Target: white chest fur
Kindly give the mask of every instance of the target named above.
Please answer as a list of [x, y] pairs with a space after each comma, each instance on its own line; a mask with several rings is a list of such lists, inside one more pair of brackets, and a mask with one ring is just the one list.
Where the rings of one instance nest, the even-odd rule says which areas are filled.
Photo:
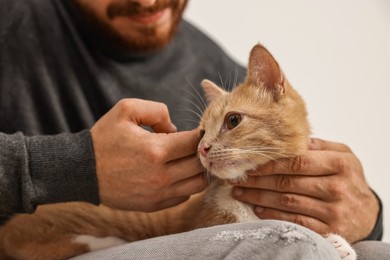
[[214, 203], [218, 209], [222, 212], [227, 212], [234, 215], [237, 219], [237, 222], [247, 222], [254, 221], [260, 219], [253, 213], [253, 207], [247, 204], [238, 201], [232, 198], [231, 193], [233, 188], [229, 185], [222, 185], [211, 188], [209, 191], [207, 203]]

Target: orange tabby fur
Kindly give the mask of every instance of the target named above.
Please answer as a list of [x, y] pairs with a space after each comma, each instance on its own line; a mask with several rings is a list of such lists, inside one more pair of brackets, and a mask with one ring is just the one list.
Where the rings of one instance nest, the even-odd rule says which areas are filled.
[[[86, 203], [69, 203], [41, 206], [31, 215], [23, 214], [13, 217], [0, 231], [0, 259], [64, 259], [90, 251], [87, 245], [72, 241], [78, 235], [90, 235], [98, 237], [114, 236], [127, 241], [134, 241], [169, 234], [183, 232], [197, 228], [229, 223], [247, 221], [255, 218], [251, 207], [235, 200], [230, 197], [230, 188], [225, 179], [245, 178], [245, 172], [271, 160], [276, 160], [282, 157], [293, 157], [305, 152], [310, 131], [304, 104], [301, 98], [286, 80], [278, 65], [269, 52], [260, 45], [256, 45], [251, 52], [246, 81], [228, 94], [207, 80], [202, 83], [207, 98], [210, 103], [204, 114], [200, 127], [206, 131], [199, 146], [207, 144], [210, 148], [207, 155], [199, 157], [210, 174], [219, 178], [214, 178], [208, 188], [203, 193], [192, 196], [190, 200], [175, 207], [152, 213], [130, 212], [115, 210], [102, 206], [97, 207]], [[242, 121], [236, 128], [226, 129], [225, 115], [231, 111], [238, 112], [243, 115]], [[234, 210], [239, 207], [245, 211], [244, 216]]]

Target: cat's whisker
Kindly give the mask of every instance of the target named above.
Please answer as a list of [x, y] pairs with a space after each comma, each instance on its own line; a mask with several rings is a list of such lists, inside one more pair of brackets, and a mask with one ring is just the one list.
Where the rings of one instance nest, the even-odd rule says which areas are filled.
[[242, 154], [246, 153], [247, 154], [260, 154], [267, 153], [277, 155], [281, 157], [285, 157], [288, 155], [284, 155], [286, 154], [270, 151], [266, 151], [266, 150], [264, 151], [241, 151]]
[[184, 119], [179, 119], [179, 121], [181, 121], [195, 123], [198, 125], [199, 125], [199, 120], [190, 119], [186, 118], [182, 118]]
[[[220, 161], [231, 160], [227, 162], [228, 164], [232, 164], [231, 161], [232, 160], [236, 159], [238, 160], [240, 164], [245, 164], [245, 161], [242, 160], [242, 157], [236, 154], [237, 155], [230, 154], [232, 155], [227, 155], [213, 156], [209, 158], [212, 160], [216, 160]], [[278, 161], [279, 160], [282, 158], [275, 158], [266, 154], [262, 153], [261, 155], [267, 158], [271, 161], [273, 161], [279, 165], [279, 166], [283, 167], [283, 164]], [[248, 168], [252, 168], [253, 165], [248, 163]]]
[[235, 70], [234, 81], [233, 79], [233, 84], [230, 89], [230, 93], [232, 91], [234, 87], [238, 85], [238, 65], [236, 64]]
[[220, 73], [218, 73], [219, 78], [220, 82], [221, 88], [226, 90], [227, 89], [226, 86], [225, 82], [224, 82]]
[[231, 81], [231, 74], [229, 73], [226, 78], [225, 85], [227, 89], [231, 89], [232, 88]]
[[[240, 146], [234, 149], [258, 149], [256, 148], [263, 149], [275, 149], [280, 150], [280, 147], [261, 146]], [[301, 146], [299, 145], [290, 145], [288, 146], [284, 146], [284, 148], [295, 149]]]
[[207, 107], [207, 105], [204, 98], [203, 97], [199, 92], [197, 88], [190, 82], [188, 78], [187, 77], [187, 81], [189, 85], [194, 91], [196, 94], [196, 95], [192, 92], [186, 89], [184, 89], [184, 90], [197, 100], [201, 102], [202, 110], [205, 110]]
[[235, 148], [230, 151], [250, 151], [254, 152], [259, 151], [259, 152], [270, 151], [276, 151], [281, 149], [277, 148], [273, 148], [266, 147], [262, 148]]
[[[281, 166], [283, 166], [282, 164], [277, 161], [281, 159], [282, 158], [286, 158], [291, 159], [286, 154], [274, 152], [272, 151], [267, 151], [266, 149], [260, 150], [247, 150], [235, 148], [228, 148], [209, 155], [210, 160], [217, 160], [222, 161], [229, 160], [233, 160], [235, 159], [240, 160], [242, 159], [242, 155], [260, 155], [265, 157], [277, 163]], [[278, 156], [278, 158], [271, 156], [272, 154]], [[245, 161], [241, 161], [241, 163], [245, 163]]]
[[184, 98], [185, 100], [194, 106], [197, 110], [197, 112], [199, 112], [203, 117], [204, 110], [200, 107], [194, 102], [191, 100], [187, 98]]
[[303, 166], [302, 162], [301, 164], [300, 161], [297, 160], [296, 157], [289, 157], [291, 158], [286, 158], [284, 159], [289, 159], [289, 161], [293, 162], [295, 164], [299, 164], [299, 166]]
[[182, 106], [180, 107], [179, 108], [180, 111], [184, 111], [189, 112], [195, 115], [196, 115], [199, 120], [200, 121], [202, 117], [202, 114], [200, 114], [196, 111], [192, 110], [194, 109], [190, 109], [187, 107]]
[[[301, 163], [295, 158], [297, 157], [291, 157], [291, 155], [287, 154], [280, 153], [272, 151], [262, 150], [251, 150], [250, 149], [250, 153], [255, 154], [252, 152], [254, 152], [258, 154], [263, 154], [265, 153], [277, 155], [279, 156], [278, 160], [284, 159], [289, 160], [295, 163]], [[241, 151], [237, 150], [235, 151], [241, 154], [249, 153], [249, 152], [245, 152], [245, 150]]]
[[[233, 152], [242, 154], [246, 153], [245, 154], [253, 153], [251, 154], [271, 153], [282, 156], [283, 157], [288, 155], [282, 153], [278, 153], [274, 151], [269, 151], [273, 148], [268, 148], [258, 149], [260, 148], [253, 149], [249, 149], [231, 148], [230, 148], [222, 150], [226, 153], [227, 152], [231, 153]], [[278, 150], [276, 147], [274, 150]]]
[[204, 177], [207, 185], [210, 185], [208, 184], [212, 183], [213, 176], [207, 169], [204, 173]]

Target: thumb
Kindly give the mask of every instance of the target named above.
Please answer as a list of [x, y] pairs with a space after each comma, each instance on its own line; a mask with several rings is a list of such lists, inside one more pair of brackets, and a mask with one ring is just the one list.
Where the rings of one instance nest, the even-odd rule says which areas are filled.
[[138, 99], [131, 99], [132, 105], [130, 116], [131, 121], [132, 121], [138, 125], [142, 125], [151, 127], [156, 133], [172, 133], [177, 131], [177, 128], [172, 123], [170, 118], [168, 109], [166, 105], [162, 103], [158, 102], [144, 100]]

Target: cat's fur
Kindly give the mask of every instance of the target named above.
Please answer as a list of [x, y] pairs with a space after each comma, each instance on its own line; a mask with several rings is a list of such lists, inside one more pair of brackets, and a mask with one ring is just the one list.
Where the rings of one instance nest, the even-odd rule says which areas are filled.
[[[231, 179], [245, 179], [246, 171], [255, 169], [259, 164], [282, 158], [292, 158], [305, 153], [310, 132], [304, 103], [300, 96], [290, 85], [271, 54], [262, 45], [257, 45], [251, 50], [246, 81], [229, 93], [207, 80], [202, 82], [209, 105], [199, 126], [205, 131], [199, 146], [200, 160], [212, 177], [209, 187], [202, 193], [192, 196], [190, 200], [175, 207], [152, 213], [130, 212], [115, 210], [102, 206], [97, 207], [86, 203], [69, 203], [40, 206], [33, 215], [21, 214], [11, 219], [0, 231], [0, 259], [64, 259], [90, 251], [124, 243], [163, 235], [177, 233], [214, 225], [258, 220], [251, 206], [234, 200], [231, 196], [231, 187], [226, 180]], [[345, 240], [336, 235], [330, 235], [327, 239], [338, 244], [340, 255], [345, 259], [356, 259], [355, 253]], [[228, 121], [231, 114], [238, 116], [233, 126]]]

